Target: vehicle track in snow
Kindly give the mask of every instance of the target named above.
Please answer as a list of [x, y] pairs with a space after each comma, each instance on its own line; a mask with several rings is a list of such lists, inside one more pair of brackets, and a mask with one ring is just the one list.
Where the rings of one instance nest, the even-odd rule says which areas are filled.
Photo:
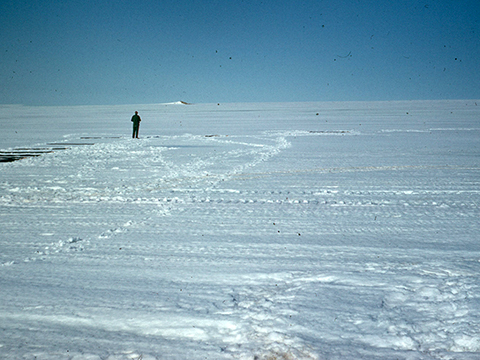
[[[349, 165], [348, 156], [328, 166], [326, 158], [303, 161], [288, 168], [275, 164], [306, 137], [335, 136], [339, 141], [359, 133], [317, 134], [303, 131], [269, 132], [253, 136], [154, 136], [137, 141], [124, 138], [101, 141], [89, 147], [77, 147], [6, 165], [1, 190], [0, 204], [12, 211], [1, 220], [7, 229], [28, 228], [27, 239], [18, 242], [19, 234], [6, 231], [1, 271], [12, 271], [15, 266], [54, 264], [53, 276], [75, 280], [80, 289], [88, 288], [93, 279], [102, 276], [90, 295], [99, 300], [89, 305], [96, 310], [86, 314], [81, 308], [81, 294], [68, 299], [79, 306], [56, 305], [38, 317], [35, 308], [25, 309], [27, 321], [62, 322], [99, 329], [109, 336], [123, 332], [133, 339], [163, 339], [170, 350], [180, 343], [188, 348], [205, 343], [218, 351], [219, 358], [256, 359], [286, 358], [301, 359], [332, 358], [331, 344], [350, 344], [370, 355], [389, 351], [399, 357], [417, 350], [430, 359], [448, 358], [450, 352], [478, 352], [478, 285], [476, 279], [479, 258], [461, 249], [477, 240], [480, 186], [472, 180], [480, 169], [471, 164], [409, 164]], [[103, 313], [102, 293], [107, 290], [119, 292]], [[125, 358], [149, 353], [135, 349], [110, 355]], [[113, 323], [125, 311], [131, 318]], [[94, 218], [91, 214], [108, 213], [108, 219]], [[439, 246], [449, 250], [447, 255], [436, 251]], [[76, 279], [76, 271], [86, 272]]]

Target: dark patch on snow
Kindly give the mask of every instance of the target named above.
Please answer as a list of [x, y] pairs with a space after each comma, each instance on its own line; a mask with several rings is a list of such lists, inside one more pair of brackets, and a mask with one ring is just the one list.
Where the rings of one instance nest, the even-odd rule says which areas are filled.
[[0, 162], [12, 162], [20, 160], [31, 157], [36, 157], [40, 156], [44, 154], [50, 153], [61, 150], [67, 150], [70, 146], [95, 145], [92, 143], [48, 143], [49, 147], [41, 148], [37, 147], [33, 148], [17, 148], [12, 150], [8, 150], [0, 151]]
[[42, 155], [37, 153], [33, 154], [25, 153], [10, 153], [0, 152], [0, 162], [11, 162], [23, 159], [29, 157], [34, 157]]
[[80, 139], [119, 139], [122, 137], [118, 136], [87, 136], [83, 136], [85, 137], [80, 137]]
[[64, 150], [68, 148], [18, 148], [8, 151], [0, 151], [0, 162], [11, 162], [23, 159], [30, 157], [37, 157], [47, 153], [51, 153], [57, 150]]
[[63, 146], [61, 145], [70, 146], [79, 146], [90, 145], [94, 145], [94, 143], [49, 143], [46, 145], [57, 146]]

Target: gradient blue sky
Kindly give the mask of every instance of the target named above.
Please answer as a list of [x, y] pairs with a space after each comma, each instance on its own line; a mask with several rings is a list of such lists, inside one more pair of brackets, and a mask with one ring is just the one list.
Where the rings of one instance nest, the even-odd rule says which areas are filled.
[[58, 105], [158, 103], [181, 100], [198, 103], [221, 102], [253, 102], [381, 100], [480, 99], [480, 0], [377, 0], [302, 1], [266, 0], [261, 1], [237, 0], [24, 0], [3, 0], [0, 5], [0, 104]]

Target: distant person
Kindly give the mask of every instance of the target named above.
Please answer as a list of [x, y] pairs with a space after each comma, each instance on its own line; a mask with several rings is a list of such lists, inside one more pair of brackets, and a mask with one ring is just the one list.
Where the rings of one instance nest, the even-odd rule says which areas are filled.
[[141, 120], [140, 116], [138, 115], [138, 111], [135, 111], [135, 115], [132, 116], [131, 120], [133, 123], [133, 133], [132, 138], [138, 138], [139, 127]]

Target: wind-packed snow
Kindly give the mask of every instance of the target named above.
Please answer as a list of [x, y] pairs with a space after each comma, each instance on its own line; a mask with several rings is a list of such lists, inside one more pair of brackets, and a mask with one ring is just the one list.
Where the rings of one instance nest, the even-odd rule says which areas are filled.
[[[7, 153], [20, 148], [45, 152], [40, 156], [0, 164], [0, 359], [62, 359], [87, 360], [110, 359], [450, 359], [480, 359], [480, 108], [475, 101], [424, 101], [420, 102], [236, 104], [185, 104], [180, 102], [154, 105], [61, 107], [1, 106], [0, 150]], [[131, 139], [131, 117], [136, 109], [141, 117], [140, 139]]]

